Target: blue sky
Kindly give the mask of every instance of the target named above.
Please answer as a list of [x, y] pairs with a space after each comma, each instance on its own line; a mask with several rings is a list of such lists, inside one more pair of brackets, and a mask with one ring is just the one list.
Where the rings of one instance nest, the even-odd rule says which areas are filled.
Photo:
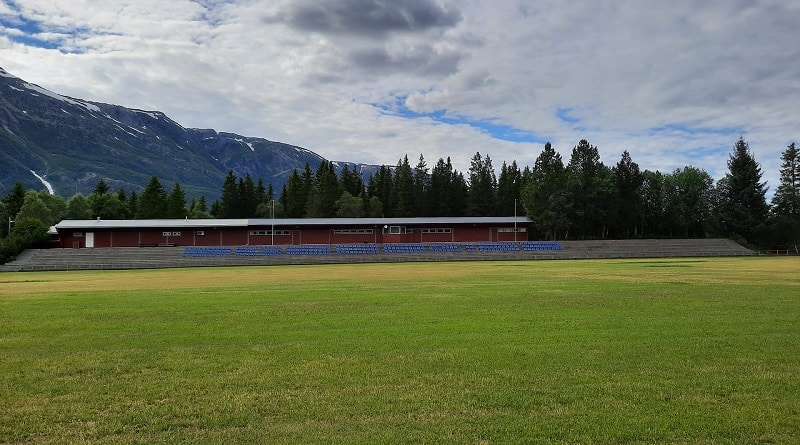
[[196, 0], [123, 0], [54, 2], [50, 0], [22, 0], [0, 2], [0, 66], [12, 74], [60, 94], [141, 109], [162, 111], [186, 127], [212, 128], [296, 144], [332, 160], [392, 164], [405, 155], [414, 160], [422, 153], [432, 166], [438, 158], [450, 156], [458, 169], [466, 170], [475, 151], [491, 156], [497, 170], [503, 161], [531, 166], [548, 140], [566, 159], [581, 138], [597, 146], [605, 164], [615, 164], [626, 149], [642, 169], [669, 171], [689, 165], [704, 169], [717, 179], [725, 175], [727, 158], [740, 135], [745, 138], [772, 188], [776, 187], [780, 153], [799, 136], [800, 48], [800, 3], [758, 0], [713, 0], [702, 2], [510, 0], [506, 2], [427, 0]]

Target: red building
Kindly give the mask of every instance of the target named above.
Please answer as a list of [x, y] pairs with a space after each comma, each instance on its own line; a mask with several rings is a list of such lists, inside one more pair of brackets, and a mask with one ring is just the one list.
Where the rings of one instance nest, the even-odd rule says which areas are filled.
[[58, 246], [67, 248], [92, 247], [129, 247], [167, 245], [184, 246], [286, 245], [314, 244], [397, 243], [526, 241], [531, 220], [526, 217], [464, 217], [460, 218], [337, 218], [315, 219], [175, 219], [153, 220], [63, 220], [55, 226], [58, 233]]

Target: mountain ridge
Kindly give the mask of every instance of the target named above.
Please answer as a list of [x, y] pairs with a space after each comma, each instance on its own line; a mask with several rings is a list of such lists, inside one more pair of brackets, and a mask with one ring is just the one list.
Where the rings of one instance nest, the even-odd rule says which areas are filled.
[[[18, 78], [0, 67], [0, 195], [7, 194], [18, 181], [31, 190], [46, 188], [65, 198], [77, 193], [89, 194], [101, 178], [113, 189], [142, 190], [152, 176], [156, 176], [169, 189], [174, 182], [180, 183], [189, 197], [205, 196], [209, 201], [218, 198], [225, 176], [231, 171], [240, 178], [247, 175], [273, 185], [277, 195], [294, 169], [303, 169], [307, 162], [314, 170], [325, 158], [310, 150], [294, 145], [210, 129], [186, 128], [162, 112], [136, 109], [64, 96]], [[376, 167], [349, 162], [336, 162], [337, 166], [349, 165], [367, 173]]]

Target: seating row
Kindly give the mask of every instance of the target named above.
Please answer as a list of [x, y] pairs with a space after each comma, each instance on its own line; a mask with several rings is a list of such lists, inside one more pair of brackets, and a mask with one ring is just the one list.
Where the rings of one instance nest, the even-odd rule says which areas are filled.
[[196, 246], [185, 247], [183, 254], [184, 257], [213, 257], [230, 256], [232, 251], [231, 247], [218, 247]]
[[271, 245], [266, 245], [262, 246], [240, 246], [236, 247], [235, 254], [237, 256], [270, 256], [281, 255], [282, 251], [281, 246]]
[[331, 253], [331, 249], [329, 245], [291, 245], [286, 247], [286, 255], [326, 255]]
[[415, 243], [394, 243], [390, 244], [384, 244], [383, 249], [385, 253], [426, 253], [425, 248], [423, 244]]
[[461, 248], [458, 244], [452, 243], [432, 243], [427, 246], [431, 252], [442, 253], [455, 253], [462, 252]]
[[477, 243], [477, 249], [481, 252], [503, 252], [520, 251], [519, 244], [510, 242], [495, 242], [493, 243]]
[[526, 241], [521, 243], [522, 250], [527, 251], [559, 251], [563, 250], [563, 246], [556, 241]]
[[379, 253], [379, 246], [376, 244], [338, 244], [335, 249], [337, 254], [375, 254]]
[[[489, 252], [544, 251], [560, 251], [564, 249], [557, 241], [524, 241], [519, 243], [514, 242], [454, 243], [432, 243], [428, 244], [427, 250], [433, 253]], [[183, 257], [209, 257], [230, 256], [233, 252], [234, 256], [275, 256], [283, 254], [283, 246], [270, 245], [256, 246], [247, 246], [234, 247], [191, 246], [184, 248]], [[285, 255], [330, 255], [333, 251], [332, 246], [325, 244], [316, 245], [293, 245], [285, 246]], [[376, 254], [381, 253], [381, 248], [378, 244], [366, 243], [364, 244], [337, 244], [334, 251], [338, 254]], [[388, 243], [383, 245], [382, 251], [387, 254], [402, 253], [426, 253], [426, 246], [421, 243]]]

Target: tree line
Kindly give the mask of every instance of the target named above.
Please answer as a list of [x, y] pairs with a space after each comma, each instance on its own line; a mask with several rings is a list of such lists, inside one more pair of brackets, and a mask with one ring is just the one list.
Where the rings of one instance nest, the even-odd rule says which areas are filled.
[[785, 246], [797, 252], [800, 241], [800, 155], [793, 142], [782, 152], [779, 184], [770, 203], [766, 201], [767, 186], [762, 180], [762, 170], [742, 137], [734, 145], [727, 163], [728, 173], [717, 182], [704, 170], [690, 165], [667, 173], [640, 169], [626, 150], [612, 167], [601, 162], [598, 148], [584, 139], [574, 146], [567, 161], [547, 142], [533, 165], [520, 168], [516, 162], [503, 162], [497, 176], [491, 157], [476, 152], [466, 173], [455, 170], [449, 157], [429, 167], [422, 154], [412, 168], [407, 155], [392, 166], [382, 166], [367, 179], [346, 164], [337, 175], [334, 164], [323, 160], [314, 170], [307, 163], [303, 170], [294, 170], [276, 198], [272, 184], [228, 173], [222, 185], [220, 199], [208, 205], [204, 197], [189, 200], [178, 182], [168, 192], [157, 177], [152, 177], [142, 192], [111, 191], [102, 178], [89, 196], [77, 194], [68, 199], [16, 185], [8, 195], [0, 200], [0, 217], [9, 223], [0, 225], [0, 258], [47, 239], [47, 228], [63, 219], [245, 218], [310, 218], [507, 216], [528, 215], [534, 223], [529, 236], [536, 239], [573, 239], [727, 237], [754, 247]]

